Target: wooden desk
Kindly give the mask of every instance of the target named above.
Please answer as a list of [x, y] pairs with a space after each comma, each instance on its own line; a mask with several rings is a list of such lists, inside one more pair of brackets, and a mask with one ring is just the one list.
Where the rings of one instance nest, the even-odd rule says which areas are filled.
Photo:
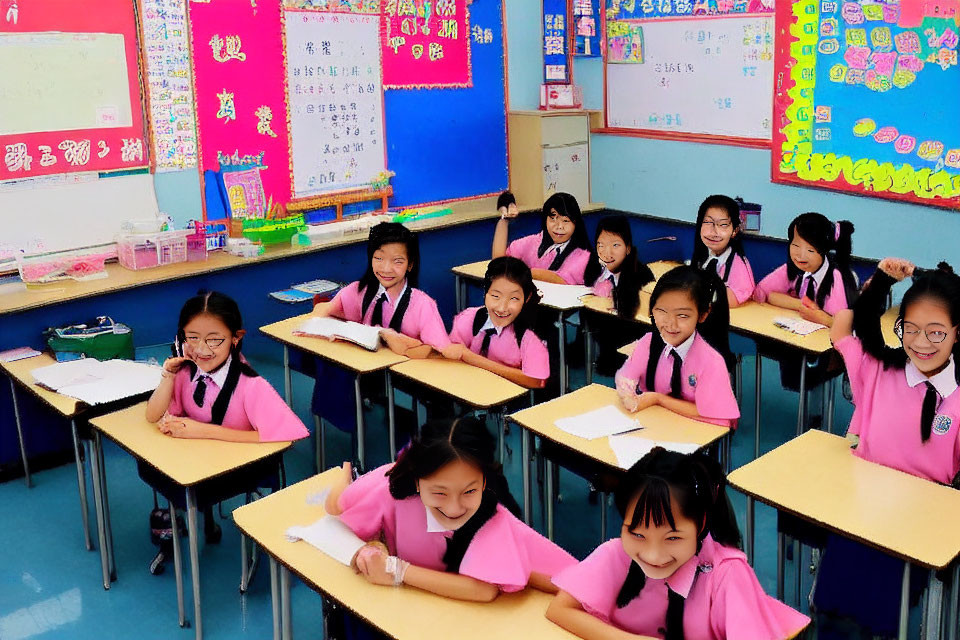
[[234, 510], [234, 522], [243, 533], [257, 542], [271, 558], [271, 588], [274, 606], [274, 637], [292, 638], [290, 586], [290, 573], [297, 575], [314, 591], [337, 602], [387, 635], [399, 639], [433, 640], [455, 637], [461, 640], [485, 640], [515, 637], [574, 640], [574, 636], [547, 620], [544, 614], [552, 596], [530, 589], [510, 594], [501, 594], [493, 603], [471, 603], [447, 599], [411, 587], [391, 588], [371, 584], [351, 570], [303, 541], [289, 542], [284, 533], [289, 526], [311, 524], [324, 515], [322, 505], [307, 505], [307, 497], [330, 485], [340, 470], [333, 469]]
[[[193, 592], [196, 639], [202, 639], [202, 625], [199, 572], [196, 485], [286, 450], [291, 446], [290, 442], [266, 443], [242, 443], [208, 440], [193, 440], [172, 438], [161, 433], [155, 424], [147, 422], [145, 418], [145, 402], [126, 409], [90, 420], [93, 431], [93, 462], [100, 472], [93, 474], [100, 546], [112, 557], [113, 544], [101, 436], [109, 438], [134, 457], [148, 464], [184, 488], [187, 507], [188, 538]], [[171, 504], [171, 519], [174, 524], [173, 541], [180, 627], [185, 626], [179, 534], [176, 529], [174, 508]], [[101, 554], [105, 590], [110, 588], [107, 554]]]
[[[905, 561], [929, 569], [943, 569], [960, 555], [960, 491], [855, 457], [844, 438], [815, 430], [811, 430], [731, 473], [728, 478], [730, 485], [781, 512], [788, 513], [875, 548]], [[778, 597], [783, 597], [782, 532], [779, 536]], [[954, 614], [951, 632], [955, 633], [956, 619]], [[953, 583], [957, 584], [955, 569]]]
[[[512, 414], [507, 417], [523, 428], [523, 477], [524, 511], [528, 520], [531, 513], [529, 455], [531, 434], [547, 439], [603, 465], [619, 470], [616, 458], [606, 438], [587, 440], [568, 433], [556, 427], [554, 423], [557, 419], [582, 414], [609, 405], [620, 406], [616, 390], [599, 384], [592, 384], [564, 396]], [[696, 443], [702, 449], [720, 440], [730, 433], [730, 429], [680, 416], [660, 406], [654, 406], [634, 415], [644, 427], [641, 431], [634, 432], [637, 437], [656, 440]], [[547, 472], [547, 505], [548, 537], [552, 537], [552, 483], [551, 474]]]
[[[499, 456], [502, 464], [504, 457], [504, 414], [509, 403], [526, 394], [529, 390], [487, 370], [472, 366], [461, 361], [445, 359], [439, 356], [423, 359], [411, 359], [391, 367], [390, 372], [444, 394], [462, 403], [475, 408], [494, 409], [496, 414], [499, 434]], [[391, 452], [395, 451], [395, 434], [391, 424]]]
[[[362, 375], [384, 371], [390, 413], [389, 418], [391, 439], [394, 434], [393, 392], [388, 369], [392, 366], [408, 360], [407, 356], [397, 355], [381, 344], [377, 352], [372, 352], [352, 343], [344, 341], [331, 341], [324, 338], [293, 335], [294, 330], [311, 315], [305, 314], [261, 327], [260, 331], [284, 345], [284, 389], [286, 403], [292, 407], [292, 384], [288, 350], [292, 347], [310, 355], [319, 357], [353, 373], [356, 407], [358, 460], [365, 465], [365, 425], [363, 415], [363, 400], [361, 395], [360, 380]], [[324, 433], [321, 419], [315, 415], [316, 433], [316, 457], [318, 470], [323, 469], [324, 463], [323, 447]], [[395, 452], [394, 444], [391, 440], [391, 453]]]

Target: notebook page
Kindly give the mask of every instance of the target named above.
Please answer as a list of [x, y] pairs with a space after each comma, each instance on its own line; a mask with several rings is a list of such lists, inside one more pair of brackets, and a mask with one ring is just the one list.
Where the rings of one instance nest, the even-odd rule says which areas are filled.
[[358, 537], [337, 517], [327, 515], [311, 525], [289, 527], [286, 531], [286, 537], [292, 541], [303, 540], [344, 565], [350, 566], [352, 558], [367, 543]]
[[690, 455], [698, 450], [699, 446], [693, 443], [683, 443], [651, 440], [633, 435], [611, 435], [607, 439], [615, 455], [619, 467], [626, 470], [632, 466], [655, 447], [659, 446], [667, 450]]
[[585, 413], [556, 420], [554, 423], [556, 427], [570, 434], [587, 439], [593, 439], [636, 430], [643, 428], [636, 419], [626, 414], [615, 405], [607, 405]]

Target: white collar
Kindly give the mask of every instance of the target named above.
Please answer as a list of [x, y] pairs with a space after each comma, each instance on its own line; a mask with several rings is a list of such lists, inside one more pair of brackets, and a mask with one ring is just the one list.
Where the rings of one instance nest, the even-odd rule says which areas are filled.
[[704, 265], [712, 259], [716, 259], [718, 263], [718, 268], [722, 265], [724, 265], [732, 252], [732, 248], [728, 242], [727, 248], [719, 255], [712, 254], [714, 253], [708, 249], [708, 255], [705, 261], [704, 260]]
[[606, 281], [611, 275], [613, 278], [614, 284], [618, 284], [620, 274], [611, 272], [606, 266], [607, 265], [602, 265], [603, 271], [598, 281]]
[[551, 247], [547, 249], [547, 252], [558, 250], [556, 251], [561, 252], [566, 248], [570, 241], [569, 239], [561, 244], [555, 244], [551, 245]]
[[436, 518], [433, 514], [430, 508], [424, 505], [426, 517], [427, 532], [434, 533], [444, 533], [452, 530], [444, 527]]
[[907, 383], [911, 387], [915, 387], [924, 382], [930, 382], [934, 387], [941, 398], [946, 398], [954, 393], [958, 388], [955, 376], [955, 364], [951, 353], [947, 366], [940, 372], [929, 378], [919, 371], [912, 361], [908, 361], [904, 369]]
[[664, 353], [669, 354], [670, 351], [676, 351], [680, 357], [684, 362], [691, 348], [697, 334], [696, 330], [691, 336], [678, 346], [676, 347], [667, 344], [667, 348]]
[[[817, 291], [819, 291], [821, 284], [829, 268], [829, 257], [824, 256], [822, 264], [820, 268], [812, 274], [813, 279], [816, 284]], [[802, 277], [805, 278], [811, 274], [804, 272]]]
[[488, 313], [488, 317], [486, 321], [479, 331], [482, 333], [489, 329], [495, 329], [498, 336], [500, 335], [505, 327], [499, 327], [493, 324], [492, 320], [489, 316], [489, 311]]
[[[394, 299], [390, 299], [389, 293], [387, 295], [387, 299], [391, 304], [395, 304], [403, 295], [408, 287], [408, 282], [405, 278], [404, 284], [398, 296]], [[378, 299], [381, 295], [386, 294], [386, 288], [380, 283], [378, 289], [376, 296], [375, 294], [374, 300]]]
[[229, 355], [228, 357], [221, 367], [214, 374], [207, 374], [198, 368], [193, 379], [194, 382], [198, 381], [202, 376], [208, 378], [220, 388], [222, 389], [224, 385], [232, 359], [232, 355]]

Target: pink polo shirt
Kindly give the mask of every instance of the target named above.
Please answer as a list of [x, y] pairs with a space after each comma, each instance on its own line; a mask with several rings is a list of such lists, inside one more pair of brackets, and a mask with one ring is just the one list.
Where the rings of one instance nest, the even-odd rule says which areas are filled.
[[[695, 403], [701, 421], [728, 427], [733, 427], [740, 414], [726, 365], [722, 356], [696, 332], [689, 350], [682, 359], [681, 374], [681, 390], [683, 399]], [[649, 333], [637, 341], [634, 351], [616, 374], [618, 385], [622, 378], [639, 384], [642, 390], [670, 394], [673, 367], [670, 344], [662, 351], [658, 365], [653, 389], [645, 378], [653, 334]]]
[[[770, 294], [774, 292], [787, 294], [795, 298], [797, 297], [795, 288], [796, 280], [789, 280], [787, 273], [787, 265], [785, 264], [768, 275], [759, 282], [754, 290], [753, 297], [757, 302], [765, 302]], [[842, 276], [839, 271], [835, 269], [831, 288], [821, 309], [834, 316], [838, 311], [849, 308], [848, 302]]]
[[[545, 343], [539, 339], [532, 329], [527, 329], [518, 346], [513, 324], [504, 327], [498, 334], [492, 334], [488, 348], [487, 357], [501, 364], [521, 370], [525, 375], [541, 380], [547, 380], [550, 374], [549, 355]], [[479, 355], [484, 337], [483, 329], [476, 336], [472, 333], [474, 320], [480, 307], [466, 309], [455, 317], [450, 337], [451, 342], [465, 345], [473, 352]]]
[[[748, 261], [738, 254], [734, 253], [729, 273], [725, 282], [726, 287], [734, 293], [738, 303], [742, 304], [752, 297], [756, 286], [755, 279]], [[717, 261], [717, 273], [722, 278], [726, 269], [726, 263], [727, 257], [721, 254], [722, 258]], [[715, 256], [708, 255], [707, 262]]]
[[[401, 325], [401, 334], [417, 339], [439, 351], [445, 348], [450, 344], [444, 324], [434, 300], [420, 289], [412, 288], [410, 300]], [[338, 318], [370, 325], [376, 298], [370, 304], [365, 314], [362, 314], [363, 292], [359, 290], [359, 281], [355, 281], [339, 291], [331, 303], [331, 315]], [[383, 326], [389, 326], [399, 299], [392, 299], [388, 296], [382, 308]]]
[[[555, 256], [554, 252], [547, 250], [543, 256], [538, 256], [537, 252], [541, 244], [544, 232], [526, 236], [510, 242], [505, 255], [521, 259], [530, 269], [549, 269]], [[565, 259], [560, 268], [555, 271], [567, 284], [584, 285], [584, 272], [591, 253], [583, 249], [574, 249]]]
[[810, 618], [765, 594], [743, 552], [718, 544], [709, 535], [704, 539], [700, 552], [684, 564], [669, 578], [662, 580], [648, 578], [639, 595], [621, 609], [616, 606], [616, 599], [633, 561], [624, 550], [619, 537], [605, 542], [580, 563], [554, 577], [553, 583], [576, 599], [584, 610], [607, 623], [629, 633], [664, 638], [669, 589], [685, 598], [683, 622], [684, 637], [699, 640], [779, 640], [793, 637], [809, 624]]
[[859, 445], [852, 451], [859, 457], [943, 484], [950, 484], [960, 468], [960, 394], [956, 391], [941, 400], [936, 413], [930, 438], [924, 443], [921, 439], [920, 419], [926, 388], [925, 384], [909, 387], [905, 370], [892, 367], [884, 370], [882, 363], [865, 352], [859, 339], [851, 335], [837, 342], [834, 346], [844, 360], [851, 384], [855, 409], [848, 432], [859, 435]]
[[593, 289], [593, 294], [599, 297], [612, 298], [614, 282], [619, 282], [619, 275], [613, 274], [608, 270], [605, 267], [594, 283], [590, 283]]
[[[249, 377], [241, 374], [228, 406], [222, 423], [223, 427], [239, 430], [254, 430], [258, 432], [260, 442], [277, 442], [297, 440], [309, 436], [309, 432], [302, 422], [267, 381], [262, 377]], [[211, 379], [207, 379], [203, 406], [199, 407], [194, 401], [193, 396], [198, 381], [192, 380], [188, 368], [183, 366], [177, 373], [174, 379], [173, 394], [167, 412], [174, 416], [185, 416], [203, 423], [210, 423], [213, 405], [221, 388]]]
[[[370, 471], [353, 482], [340, 496], [338, 504], [343, 511], [339, 517], [360, 539], [373, 540], [383, 533], [389, 552], [419, 567], [445, 572], [443, 559], [452, 531], [429, 531], [425, 506], [417, 494], [402, 500], [395, 500], [389, 493], [389, 479], [385, 474], [392, 467], [392, 463]], [[503, 505], [498, 505], [494, 516], [477, 531], [462, 560], [459, 573], [495, 585], [505, 592], [519, 591], [526, 587], [532, 571], [552, 576], [577, 563], [575, 558], [516, 518]]]

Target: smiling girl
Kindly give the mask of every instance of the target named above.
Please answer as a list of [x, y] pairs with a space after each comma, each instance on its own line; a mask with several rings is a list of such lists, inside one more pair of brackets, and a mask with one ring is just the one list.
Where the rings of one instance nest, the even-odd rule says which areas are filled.
[[740, 207], [736, 200], [724, 195], [711, 195], [705, 199], [699, 208], [696, 225], [698, 232], [694, 240], [694, 249], [691, 263], [702, 269], [713, 269], [719, 276], [725, 285], [729, 308], [734, 308], [750, 299], [755, 289], [755, 280], [749, 263], [746, 258], [741, 237]]

